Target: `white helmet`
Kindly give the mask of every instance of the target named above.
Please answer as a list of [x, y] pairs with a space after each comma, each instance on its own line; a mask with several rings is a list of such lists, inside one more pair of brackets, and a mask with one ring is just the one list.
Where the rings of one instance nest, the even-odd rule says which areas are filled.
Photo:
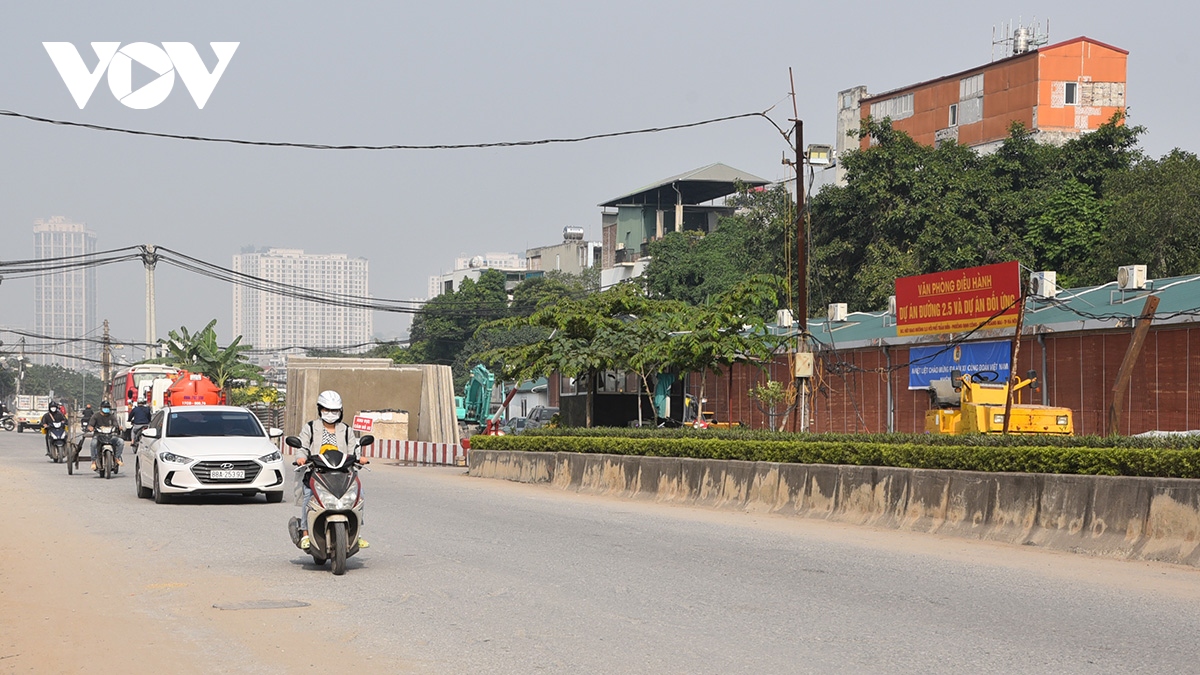
[[317, 404], [319, 408], [336, 411], [341, 411], [343, 407], [342, 399], [336, 391], [331, 390], [327, 390], [320, 393], [317, 399]]

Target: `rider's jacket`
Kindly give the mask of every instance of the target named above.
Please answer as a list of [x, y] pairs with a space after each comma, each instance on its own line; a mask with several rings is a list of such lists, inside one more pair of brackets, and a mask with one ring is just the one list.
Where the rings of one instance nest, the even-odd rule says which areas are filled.
[[94, 429], [103, 426], [110, 426], [115, 428], [117, 425], [117, 421], [114, 415], [111, 413], [106, 414], [102, 412], [93, 415], [89, 422], [89, 426]]
[[52, 413], [50, 412], [45, 413], [41, 419], [41, 424], [46, 427], [55, 422], [63, 423], [67, 423], [66, 417], [60, 412], [56, 411]]
[[128, 419], [132, 425], [149, 425], [152, 417], [152, 412], [150, 407], [145, 405], [137, 405], [130, 411]]

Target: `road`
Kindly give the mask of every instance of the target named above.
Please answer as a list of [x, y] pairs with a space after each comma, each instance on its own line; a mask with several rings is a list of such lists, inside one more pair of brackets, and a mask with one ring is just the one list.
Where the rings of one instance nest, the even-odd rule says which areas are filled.
[[0, 433], [0, 480], [4, 487], [6, 546], [0, 547], [0, 672], [198, 672], [529, 673], [693, 673], [766, 672], [1077, 673], [1195, 672], [1200, 666], [1200, 570], [1099, 559], [1018, 547], [747, 513], [728, 513], [572, 494], [542, 487], [470, 478], [461, 469], [377, 466], [366, 476], [368, 550], [351, 560], [343, 578], [315, 568], [288, 540], [285, 524], [295, 507], [239, 498], [210, 498], [165, 505], [137, 499], [128, 473], [106, 481], [89, 474], [71, 476], [42, 456], [40, 435]]

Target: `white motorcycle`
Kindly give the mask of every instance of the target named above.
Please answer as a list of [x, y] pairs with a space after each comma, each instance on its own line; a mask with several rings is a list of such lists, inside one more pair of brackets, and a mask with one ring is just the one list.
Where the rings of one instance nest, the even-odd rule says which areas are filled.
[[[317, 565], [324, 565], [327, 560], [331, 561], [331, 570], [334, 575], [343, 575], [346, 570], [346, 559], [359, 551], [359, 530], [362, 522], [363, 504], [358, 458], [355, 454], [348, 454], [335, 450], [329, 450], [323, 453], [312, 455], [309, 462], [300, 466], [298, 479], [304, 481], [313, 494], [308, 505], [308, 517], [310, 545], [308, 551]], [[299, 518], [293, 516], [288, 523], [289, 533], [294, 544], [299, 548], [302, 538]], [[298, 437], [288, 436], [284, 443], [298, 450], [303, 447]], [[373, 443], [374, 437], [366, 434], [358, 442], [354, 450]]]

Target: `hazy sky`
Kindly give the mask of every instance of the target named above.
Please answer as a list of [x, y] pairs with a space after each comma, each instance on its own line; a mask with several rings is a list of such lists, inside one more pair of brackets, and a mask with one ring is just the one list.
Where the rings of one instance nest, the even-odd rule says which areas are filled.
[[[1049, 2], [1025, 3], [709, 2], [643, 2], [405, 2], [371, 3], [241, 2], [4, 2], [0, 12], [0, 108], [55, 118], [175, 133], [334, 144], [462, 143], [572, 136], [694, 121], [777, 106], [774, 117], [786, 126], [789, 65], [794, 68], [807, 141], [832, 143], [837, 90], [864, 83], [874, 93], [988, 62], [993, 26], [1018, 17], [1050, 17], [1051, 42], [1085, 35], [1129, 50], [1128, 97], [1133, 122], [1150, 128], [1143, 147], [1156, 157], [1175, 147], [1200, 150], [1200, 130], [1180, 113], [1200, 108], [1200, 89], [1190, 86], [1198, 8], [1186, 3]], [[658, 179], [718, 161], [770, 179], [786, 178], [783, 141], [766, 121], [751, 118], [704, 128], [565, 146], [457, 151], [341, 152], [243, 147], [134, 137], [0, 118], [0, 260], [32, 257], [32, 222], [59, 214], [86, 223], [98, 234], [100, 249], [154, 242], [228, 267], [241, 246], [283, 246], [369, 258], [371, 291], [375, 296], [406, 299], [425, 296], [428, 276], [449, 270], [456, 256], [558, 243], [564, 225], [584, 226], [589, 239], [600, 238], [598, 203]], [[177, 77], [171, 97], [153, 110], [133, 110], [116, 101], [103, 79], [84, 110], [78, 109], [41, 42], [70, 41], [93, 67], [92, 41], [193, 42], [210, 69], [215, 62], [209, 41], [235, 41], [241, 44], [204, 109], [198, 109]], [[231, 288], [161, 265], [158, 274], [158, 335], [183, 324], [196, 329], [215, 316], [223, 339], [231, 338]], [[143, 272], [134, 263], [101, 269], [99, 311], [119, 337], [140, 338], [144, 332]], [[0, 326], [33, 327], [32, 280], [0, 282]], [[394, 336], [402, 324], [396, 316], [376, 314], [376, 334]]]

